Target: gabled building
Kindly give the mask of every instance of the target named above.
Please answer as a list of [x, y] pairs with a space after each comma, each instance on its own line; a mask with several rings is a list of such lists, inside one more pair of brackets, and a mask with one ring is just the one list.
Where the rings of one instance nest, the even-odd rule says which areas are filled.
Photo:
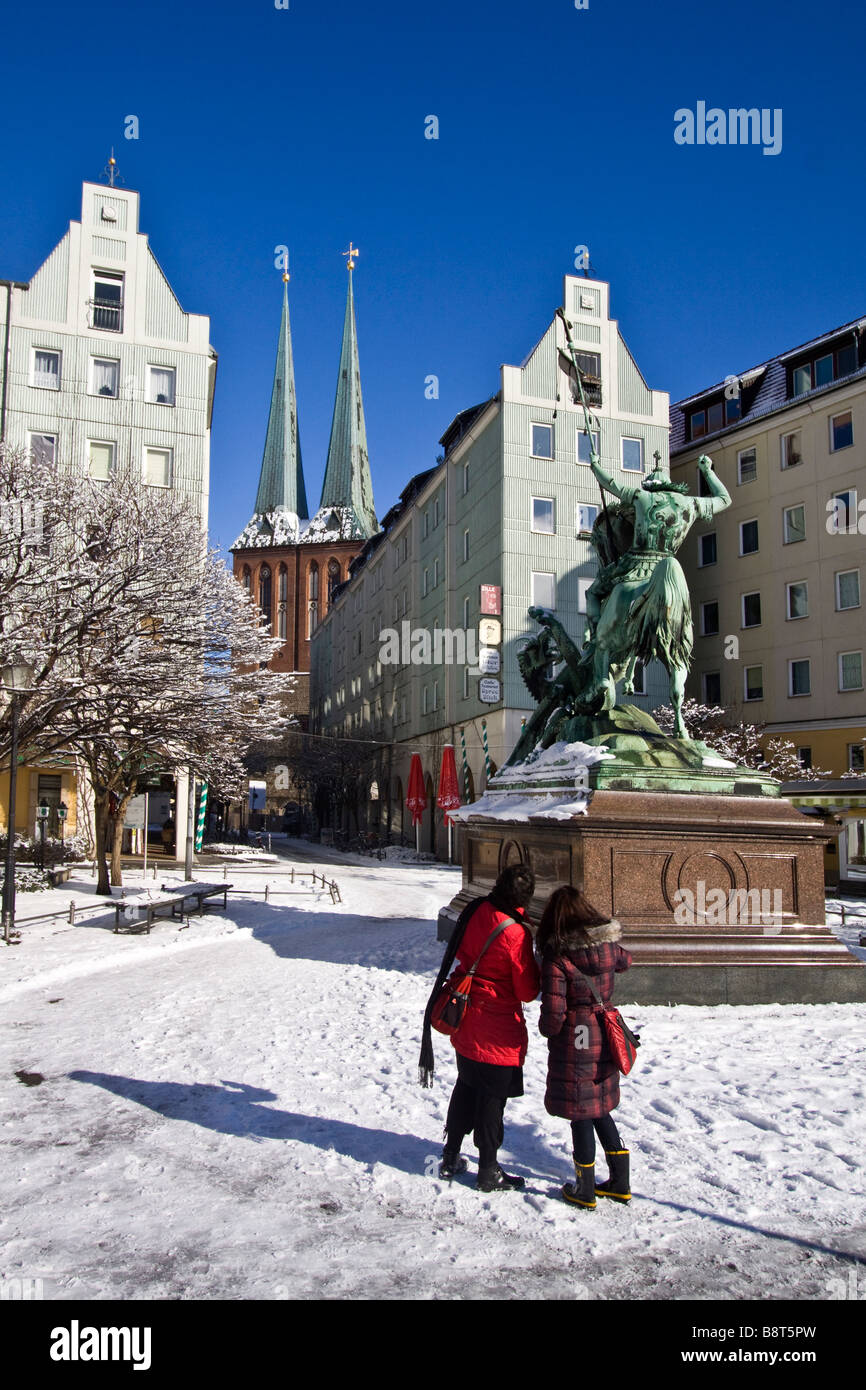
[[794, 801], [840, 812], [847, 821], [836, 871], [846, 879], [849, 863], [866, 864], [866, 785], [844, 775], [866, 770], [866, 691], [863, 686], [866, 639], [862, 594], [866, 499], [866, 318], [844, 324], [673, 405], [671, 412], [671, 476], [695, 486], [697, 458], [708, 453], [734, 504], [688, 538], [680, 557], [689, 581], [695, 617], [695, 653], [688, 693], [709, 704], [722, 705], [738, 718], [766, 725], [766, 737], [781, 736], [795, 744], [806, 780], [811, 766], [832, 772], [833, 782], [791, 789]]
[[[206, 531], [209, 488], [210, 440], [217, 357], [209, 342], [210, 318], [184, 311], [139, 225], [139, 193], [123, 188], [88, 182], [83, 184], [81, 214], [28, 282], [0, 281], [0, 334], [7, 349], [0, 359], [0, 440], [105, 480], [117, 469], [131, 470], [146, 485], [180, 491], [193, 501]], [[75, 772], [71, 761], [55, 760], [48, 766], [20, 770], [15, 828], [33, 834], [36, 804], [45, 799], [52, 808], [49, 831], [57, 834], [56, 808], [63, 802], [69, 809], [66, 834], [76, 833], [78, 805]], [[185, 835], [186, 789], [182, 778], [176, 787], [178, 841]], [[5, 815], [7, 773], [0, 773], [0, 821]], [[174, 781], [166, 777], [165, 806], [174, 798]]]
[[[589, 466], [590, 445], [582, 409], [571, 386], [563, 325], [555, 316], [521, 365], [502, 365], [497, 392], [487, 400], [459, 413], [442, 437], [443, 460], [413, 477], [350, 568], [350, 575], [312, 642], [311, 727], [318, 732], [378, 741], [383, 751], [366, 810], [368, 823], [408, 838], [411, 826], [405, 801], [411, 753], [421, 751], [428, 792], [422, 847], [443, 852], [446, 838], [442, 817], [432, 806], [444, 743], [455, 743], [466, 799], [481, 793], [491, 772], [510, 755], [534, 703], [518, 670], [518, 650], [538, 628], [526, 613], [530, 605], [553, 609], [575, 639], [583, 640], [587, 590], [597, 570], [588, 537], [602, 500]], [[563, 303], [598, 426], [601, 463], [625, 483], [641, 479], [656, 452], [667, 461], [669, 397], [648, 387], [610, 311], [608, 283], [569, 275], [564, 282]], [[656, 662], [639, 674], [634, 704], [649, 710], [669, 699], [666, 677]], [[389, 639], [388, 631], [397, 635], [397, 659]]]

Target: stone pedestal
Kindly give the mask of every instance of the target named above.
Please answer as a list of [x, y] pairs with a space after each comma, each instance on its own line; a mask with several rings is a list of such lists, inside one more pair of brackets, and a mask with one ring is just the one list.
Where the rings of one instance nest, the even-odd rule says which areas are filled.
[[866, 969], [824, 925], [824, 853], [831, 833], [778, 796], [717, 795], [600, 789], [588, 792], [587, 812], [553, 820], [524, 806], [519, 820], [464, 811], [466, 829], [462, 889], [439, 917], [439, 936], [447, 937], [460, 910], [470, 899], [487, 893], [508, 863], [527, 862], [536, 874], [537, 890], [529, 915], [536, 923], [551, 892], [564, 883], [580, 887], [599, 911], [619, 919], [635, 965], [617, 982], [617, 1002], [710, 1004], [727, 1003], [866, 1001]]

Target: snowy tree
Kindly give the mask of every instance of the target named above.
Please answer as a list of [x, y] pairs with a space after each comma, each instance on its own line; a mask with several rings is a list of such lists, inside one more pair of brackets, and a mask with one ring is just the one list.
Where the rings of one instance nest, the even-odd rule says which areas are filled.
[[[76, 754], [85, 768], [93, 795], [99, 892], [109, 891], [105, 854], [111, 854], [111, 881], [120, 883], [120, 849], [124, 814], [143, 774], [155, 768], [184, 767], [206, 780], [219, 796], [241, 795], [245, 781], [243, 757], [251, 742], [279, 736], [291, 725], [281, 709], [295, 682], [266, 668], [279, 643], [263, 630], [258, 611], [216, 553], [208, 550], [192, 503], [171, 492], [145, 487], [127, 474], [102, 483], [8, 452], [0, 461], [0, 499], [41, 518], [41, 535], [13, 524], [0, 535], [0, 661], [25, 658], [35, 667], [34, 690], [24, 703], [20, 724], [21, 745], [32, 755], [65, 749]], [[0, 718], [0, 755], [8, 744], [8, 710]]]
[[[783, 782], [825, 778], [833, 774], [817, 767], [804, 768], [791, 741], [776, 737], [764, 740], [765, 725], [731, 720], [730, 712], [722, 707], [705, 705], [691, 698], [683, 700], [683, 719], [690, 738], [704, 742], [721, 756], [741, 766], [765, 773]], [[653, 710], [653, 717], [665, 733], [674, 734], [674, 713], [671, 706], [665, 705]]]

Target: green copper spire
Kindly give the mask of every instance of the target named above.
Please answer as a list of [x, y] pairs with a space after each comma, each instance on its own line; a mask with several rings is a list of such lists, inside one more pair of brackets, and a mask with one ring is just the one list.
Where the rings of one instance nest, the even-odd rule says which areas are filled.
[[288, 275], [284, 274], [284, 291], [282, 315], [267, 431], [255, 510], [257, 515], [264, 515], [280, 510], [291, 512], [304, 519], [308, 514], [299, 437], [287, 290]]
[[371, 537], [378, 529], [373, 498], [362, 396], [352, 282], [353, 258], [358, 253], [350, 246], [348, 257], [349, 281], [337, 389], [326, 468], [318, 516], [321, 522], [327, 524], [330, 513], [335, 509], [342, 530], [349, 531], [353, 539]]

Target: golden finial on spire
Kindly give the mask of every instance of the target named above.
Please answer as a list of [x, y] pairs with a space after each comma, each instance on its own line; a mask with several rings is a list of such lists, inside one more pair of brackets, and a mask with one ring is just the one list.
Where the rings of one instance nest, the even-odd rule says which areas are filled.
[[350, 239], [350, 246], [348, 250], [342, 254], [347, 257], [347, 270], [353, 270], [355, 265], [355, 259], [359, 254], [358, 248], [354, 248], [352, 241]]
[[119, 182], [124, 182], [117, 170], [113, 147], [112, 148], [108, 163], [101, 176], [104, 179], [113, 187]]
[[282, 280], [284, 284], [289, 282], [290, 276], [287, 269], [283, 271]]

